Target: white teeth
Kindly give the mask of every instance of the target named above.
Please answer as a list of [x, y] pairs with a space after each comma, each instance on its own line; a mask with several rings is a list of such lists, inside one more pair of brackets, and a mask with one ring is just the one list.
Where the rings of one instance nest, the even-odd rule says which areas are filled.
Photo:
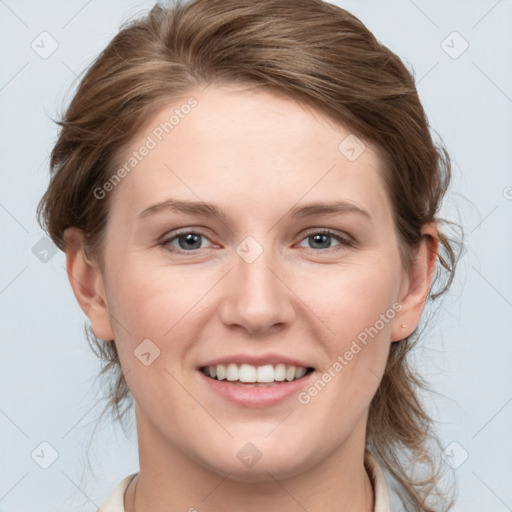
[[244, 383], [271, 383], [275, 381], [279, 382], [296, 380], [303, 377], [307, 372], [307, 368], [303, 367], [297, 367], [293, 365], [286, 366], [285, 364], [255, 366], [248, 364], [243, 364], [239, 365], [231, 363], [227, 365], [221, 365], [209, 366], [204, 368], [204, 373], [209, 376], [218, 380], [227, 380], [233, 382], [238, 381]]
[[272, 365], [266, 365], [262, 366], [257, 367], [257, 379], [256, 377], [257, 382], [265, 383], [268, 382], [273, 382], [274, 380], [274, 369]]
[[239, 380], [239, 373], [238, 366], [235, 364], [228, 364], [226, 371], [226, 379], [229, 381], [235, 381]]
[[254, 366], [246, 364], [242, 364], [239, 368], [239, 380], [243, 382], [252, 383], [257, 381], [257, 370]]
[[287, 368], [286, 373], [286, 379], [287, 381], [291, 381], [294, 380], [296, 372], [296, 368], [295, 366], [291, 366]]
[[277, 381], [284, 381], [286, 377], [286, 366], [283, 364], [279, 364], [275, 366], [274, 371], [274, 379]]
[[218, 380], [224, 380], [226, 377], [226, 370], [224, 365], [216, 365], [216, 371], [217, 375], [216, 376]]
[[296, 373], [295, 378], [297, 379], [301, 378], [306, 374], [307, 370], [306, 368], [302, 367], [296, 369]]

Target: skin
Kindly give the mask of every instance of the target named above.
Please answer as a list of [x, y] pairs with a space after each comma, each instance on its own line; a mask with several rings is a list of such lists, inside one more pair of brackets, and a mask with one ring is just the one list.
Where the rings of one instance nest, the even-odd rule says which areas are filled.
[[[135, 401], [141, 471], [125, 495], [125, 511], [183, 511], [193, 507], [201, 511], [370, 511], [374, 508], [372, 487], [363, 465], [368, 407], [380, 383], [391, 343], [411, 334], [420, 320], [435, 267], [437, 244], [436, 225], [426, 225], [410, 274], [402, 267], [389, 199], [383, 181], [380, 154], [370, 143], [354, 162], [337, 149], [350, 131], [290, 99], [267, 92], [218, 85], [191, 92], [199, 105], [115, 187], [107, 228], [103, 269], [82, 251], [83, 234], [75, 228], [67, 229], [67, 267], [72, 288], [97, 337], [116, 340], [122, 368]], [[235, 353], [264, 354], [271, 352], [297, 358], [315, 368], [315, 380], [349, 349], [353, 340], [396, 304], [402, 308], [316, 397], [304, 406], [294, 396], [273, 407], [247, 408], [232, 404], [207, 389], [196, 368], [205, 361]], [[227, 220], [166, 211], [140, 219], [136, 217], [147, 207], [169, 198], [215, 203], [226, 212]], [[298, 204], [346, 201], [366, 210], [371, 218], [352, 212], [291, 219], [287, 213]], [[124, 162], [160, 122], [168, 119], [181, 100], [152, 116], [119, 159]], [[263, 254], [249, 264], [235, 250], [249, 234], [262, 246]], [[133, 353], [143, 339], [151, 339], [161, 354], [147, 367]], [[183, 249], [176, 238], [164, 246], [180, 227], [204, 235], [192, 250]], [[253, 467], [245, 467], [236, 454], [249, 441], [263, 454]], [[356, 241], [351, 246], [329, 237], [316, 243], [309, 236], [327, 228]]]

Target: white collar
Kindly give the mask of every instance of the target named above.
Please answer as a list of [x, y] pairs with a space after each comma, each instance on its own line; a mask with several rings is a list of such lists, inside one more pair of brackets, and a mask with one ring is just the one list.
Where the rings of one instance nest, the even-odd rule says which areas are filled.
[[379, 463], [371, 453], [367, 451], [365, 454], [365, 467], [367, 470], [373, 485], [374, 495], [375, 501], [374, 512], [391, 512], [387, 482], [384, 473]]

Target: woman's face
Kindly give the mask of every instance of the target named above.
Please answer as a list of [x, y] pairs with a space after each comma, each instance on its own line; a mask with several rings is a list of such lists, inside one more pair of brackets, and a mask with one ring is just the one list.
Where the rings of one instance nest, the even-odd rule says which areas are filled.
[[[371, 144], [364, 146], [347, 131], [287, 98], [230, 87], [212, 86], [192, 92], [194, 108], [182, 108], [188, 98], [168, 106], [149, 121], [119, 160], [119, 169], [133, 158], [121, 182], [114, 187], [106, 234], [105, 267], [97, 286], [105, 300], [105, 312], [90, 314], [93, 331], [101, 338], [115, 340], [126, 381], [136, 402], [140, 443], [154, 447], [155, 457], [179, 454], [220, 474], [246, 481], [291, 476], [303, 471], [332, 455], [363, 448], [368, 407], [382, 376], [391, 342], [407, 335], [416, 325], [400, 329], [404, 314], [401, 303], [410, 285], [401, 265], [391, 206], [382, 177], [381, 159]], [[222, 363], [230, 380], [218, 381], [204, 374], [203, 367], [209, 367], [222, 377], [223, 373]], [[257, 377], [274, 382], [242, 384], [235, 379], [250, 381]], [[180, 121], [165, 125], [178, 108]], [[293, 377], [292, 364], [302, 369]]]

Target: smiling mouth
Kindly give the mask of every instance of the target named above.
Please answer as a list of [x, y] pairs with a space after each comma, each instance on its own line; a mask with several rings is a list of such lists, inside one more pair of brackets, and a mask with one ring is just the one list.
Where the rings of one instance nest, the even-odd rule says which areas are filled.
[[256, 366], [248, 364], [243, 364], [239, 365], [231, 363], [226, 365], [205, 366], [198, 368], [204, 375], [214, 380], [227, 382], [238, 385], [260, 387], [267, 386], [273, 386], [298, 380], [309, 374], [315, 370], [310, 367], [300, 367], [292, 365], [281, 364]]

